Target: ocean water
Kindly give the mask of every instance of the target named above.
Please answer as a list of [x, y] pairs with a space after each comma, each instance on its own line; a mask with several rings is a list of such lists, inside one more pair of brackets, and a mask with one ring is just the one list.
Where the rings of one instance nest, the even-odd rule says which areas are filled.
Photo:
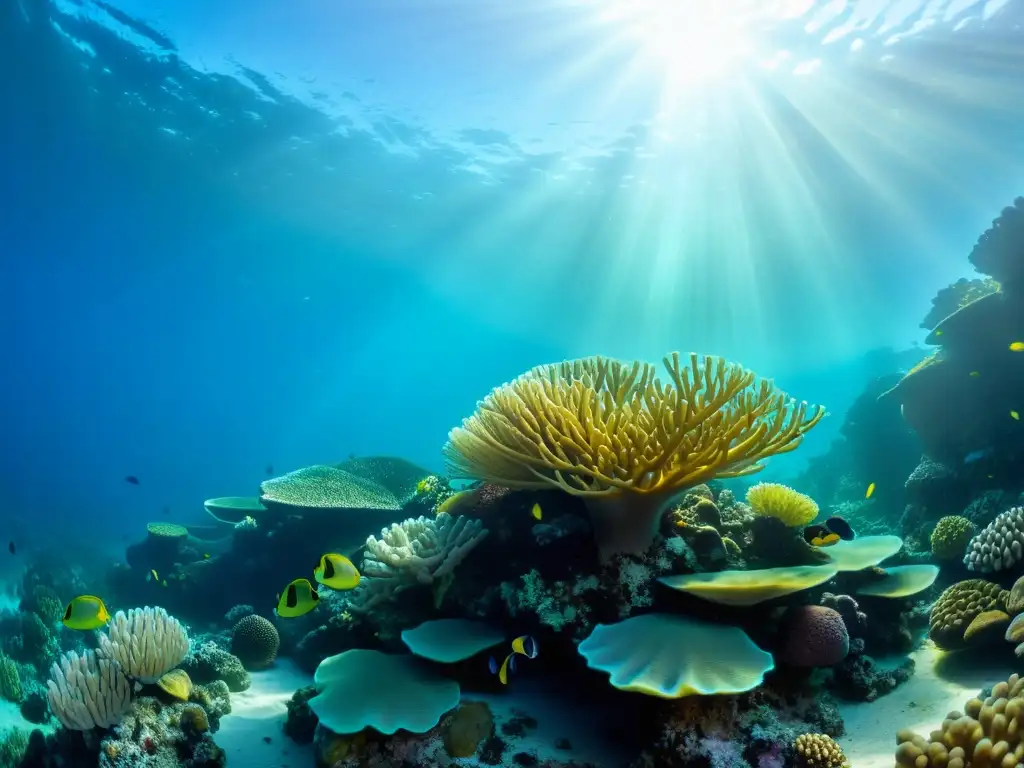
[[[835, 737], [854, 768], [893, 765], [899, 727], [928, 736], [948, 711], [1021, 668], [1003, 634], [1019, 607], [1009, 591], [1022, 571], [1013, 547], [1023, 482], [1024, 320], [1015, 289], [1024, 251], [1024, 202], [997, 220], [1024, 190], [1024, 4], [1019, 0], [334, 0], [6, 0], [0, 4], [0, 451], [0, 654], [3, 726], [41, 732], [27, 748], [14, 736], [0, 746], [0, 765], [302, 765], [811, 766], [796, 744], [801, 733]], [[79, 620], [83, 594], [101, 598], [109, 615], [152, 607], [190, 641], [152, 668], [186, 669], [195, 685], [217, 685], [233, 662], [251, 668], [247, 689], [192, 694], [212, 718], [209, 732], [181, 726], [183, 705], [123, 658], [114, 670], [131, 690], [109, 725], [70, 728], [59, 693], [61, 655], [98, 649], [120, 620]], [[661, 359], [673, 351], [727, 360], [813, 409], [794, 417], [783, 400], [754, 405], [737, 389], [704, 412], [654, 408], [672, 379]], [[659, 381], [623, 403], [595, 375], [546, 373], [566, 409], [548, 412], [549, 428], [501, 399], [534, 367], [595, 356], [651, 363]], [[319, 675], [320, 704], [306, 705], [320, 663], [356, 650], [417, 658], [414, 677], [380, 678], [378, 696]], [[792, 635], [834, 631], [847, 638], [840, 657], [800, 664]], [[648, 614], [663, 621], [589, 656], [596, 632]], [[969, 589], [971, 640], [944, 625], [950, 589]], [[619, 431], [575, 394], [596, 390], [644, 431]], [[439, 619], [475, 623], [442, 625], [429, 650], [402, 642], [402, 631]], [[842, 562], [858, 546], [857, 564], [811, 585], [794, 567]], [[330, 552], [363, 578], [342, 587], [314, 568]], [[671, 591], [658, 578], [706, 573], [718, 598], [696, 588]], [[290, 584], [305, 577], [318, 598], [285, 617]], [[247, 658], [264, 634], [277, 638], [275, 662]], [[698, 358], [692, 403], [714, 399]], [[490, 672], [490, 657], [518, 660], [506, 684]], [[517, 635], [536, 639], [536, 656], [508, 650]], [[755, 482], [777, 483], [768, 502], [746, 493]], [[483, 627], [503, 639], [477, 648], [469, 639]], [[468, 645], [454, 664], [433, 656]], [[616, 657], [627, 647], [648, 649], [641, 659]], [[772, 660], [761, 676], [752, 647]], [[720, 667], [749, 672], [724, 682]]]

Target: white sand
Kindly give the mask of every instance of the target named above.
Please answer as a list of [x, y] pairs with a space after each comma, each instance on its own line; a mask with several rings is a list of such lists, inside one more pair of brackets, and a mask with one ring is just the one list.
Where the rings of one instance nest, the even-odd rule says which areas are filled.
[[[287, 714], [286, 704], [297, 689], [312, 684], [312, 678], [286, 659], [279, 659], [271, 670], [251, 673], [252, 685], [247, 691], [231, 694], [232, 713], [224, 717], [214, 739], [226, 752], [229, 766], [243, 768], [312, 768], [315, 764], [312, 745], [298, 745], [285, 735], [282, 730]], [[272, 740], [267, 744], [264, 737], [268, 737]]]
[[948, 713], [955, 710], [962, 711], [966, 701], [978, 695], [979, 691], [1009, 677], [1016, 670], [1008, 668], [1004, 657], [982, 659], [965, 654], [943, 654], [927, 641], [924, 646], [912, 655], [916, 663], [915, 673], [908, 682], [874, 702], [841, 705], [840, 709], [846, 726], [845, 736], [838, 740], [853, 768], [893, 768], [896, 743], [895, 735], [898, 730], [908, 728], [925, 737], [939, 726]]

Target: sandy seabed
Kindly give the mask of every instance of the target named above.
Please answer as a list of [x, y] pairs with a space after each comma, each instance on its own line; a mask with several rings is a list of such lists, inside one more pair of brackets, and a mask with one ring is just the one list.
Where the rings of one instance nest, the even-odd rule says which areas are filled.
[[1002, 654], [981, 659], [963, 654], [944, 654], [927, 641], [924, 646], [912, 654], [916, 664], [915, 672], [909, 681], [891, 693], [873, 702], [839, 705], [846, 727], [844, 737], [838, 740], [853, 768], [893, 768], [897, 731], [906, 728], [926, 737], [940, 726], [943, 719], [952, 711], [961, 711], [968, 700], [978, 695], [981, 690], [1007, 678], [1016, 671]]

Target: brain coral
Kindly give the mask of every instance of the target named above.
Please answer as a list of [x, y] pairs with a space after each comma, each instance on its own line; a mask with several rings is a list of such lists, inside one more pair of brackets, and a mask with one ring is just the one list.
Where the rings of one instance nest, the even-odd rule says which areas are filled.
[[781, 624], [781, 645], [777, 657], [789, 665], [803, 667], [825, 667], [834, 665], [845, 659], [849, 651], [849, 634], [841, 615], [833, 609], [817, 605], [791, 606], [784, 615]]
[[946, 561], [953, 561], [962, 558], [969, 543], [976, 532], [975, 526], [968, 518], [958, 515], [944, 516], [938, 521], [931, 535], [931, 550], [934, 557], [939, 560]]
[[483, 480], [513, 489], [556, 488], [584, 498], [593, 524], [595, 537], [605, 559], [617, 553], [641, 554], [649, 548], [657, 532], [663, 510], [682, 491], [716, 477], [735, 477], [759, 471], [759, 460], [794, 449], [823, 416], [823, 409], [797, 402], [748, 370], [718, 358], [672, 354], [663, 358], [669, 381], [658, 380], [655, 365], [593, 357], [537, 367], [495, 390], [479, 403], [476, 412], [450, 433], [445, 452], [452, 477]]
[[756, 514], [778, 519], [790, 527], [802, 526], [811, 522], [818, 515], [818, 506], [812, 498], [785, 485], [776, 483], [758, 483], [749, 489], [746, 496], [747, 502]]
[[929, 619], [929, 636], [938, 647], [945, 650], [957, 650], [966, 646], [964, 634], [973, 621], [980, 615], [989, 611], [1005, 611], [1009, 591], [1002, 589], [999, 585], [978, 579], [972, 579], [959, 582], [948, 587], [938, 598], [932, 608]]
[[985, 573], [1007, 569], [1024, 559], [1024, 507], [1014, 507], [999, 515], [984, 529], [970, 541], [967, 552], [962, 560], [969, 570]]
[[1024, 743], [1021, 739], [1024, 730], [1019, 726], [1024, 712], [1024, 681], [1015, 673], [1006, 681], [993, 686], [991, 695], [983, 701], [975, 697], [966, 703], [965, 713], [951, 712], [943, 722], [940, 729], [931, 733], [928, 740], [908, 730], [899, 730], [897, 737], [896, 768], [948, 768], [1018, 766], [1024, 763]]
[[246, 669], [260, 669], [270, 666], [276, 658], [280, 643], [279, 635], [274, 625], [264, 617], [253, 614], [242, 619], [236, 623], [232, 631], [232, 642], [231, 653], [238, 657]]

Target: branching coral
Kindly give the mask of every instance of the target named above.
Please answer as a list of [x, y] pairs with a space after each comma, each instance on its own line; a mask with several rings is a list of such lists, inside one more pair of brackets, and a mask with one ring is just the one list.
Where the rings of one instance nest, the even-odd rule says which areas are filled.
[[462, 516], [455, 518], [445, 513], [441, 513], [432, 518], [423, 517], [408, 519], [401, 523], [382, 529], [380, 540], [371, 535], [366, 541], [362, 572], [366, 576], [353, 607], [365, 610], [384, 599], [389, 599], [403, 589], [419, 584], [443, 588], [455, 569], [488, 533], [481, 521]]
[[663, 359], [671, 381], [665, 384], [655, 376], [655, 365], [594, 357], [541, 366], [492, 391], [472, 416], [451, 432], [445, 450], [452, 476], [481, 479], [514, 489], [555, 488], [585, 498], [602, 555], [645, 552], [657, 532], [662, 511], [681, 491], [716, 477], [734, 477], [760, 471], [759, 460], [797, 448], [803, 435], [821, 419], [824, 410], [798, 403], [750, 371], [717, 358], [690, 355], [687, 366], [676, 352]]

